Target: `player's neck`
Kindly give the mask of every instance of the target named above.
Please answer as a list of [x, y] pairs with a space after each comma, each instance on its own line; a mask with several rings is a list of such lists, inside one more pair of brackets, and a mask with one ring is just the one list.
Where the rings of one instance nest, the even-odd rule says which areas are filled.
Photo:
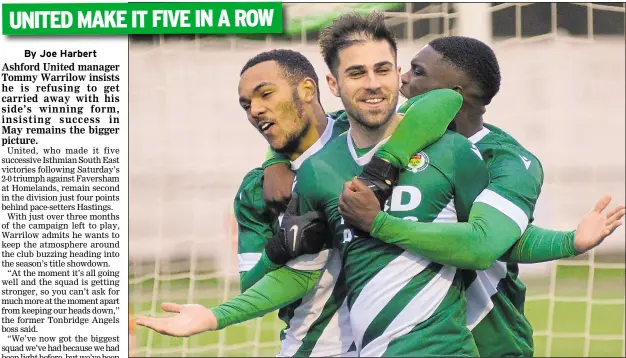
[[483, 115], [485, 111], [485, 106], [469, 108], [462, 108], [454, 120], [455, 127], [455, 131], [460, 134], [461, 134], [467, 138], [469, 138], [478, 132], [483, 129]]
[[400, 122], [402, 117], [400, 114], [394, 113], [392, 118], [382, 126], [375, 129], [367, 128], [353, 120], [350, 120], [350, 134], [357, 148], [366, 148], [373, 147], [384, 139], [392, 135]]
[[310, 126], [302, 138], [298, 147], [295, 152], [290, 155], [290, 160], [293, 161], [299, 157], [315, 143], [319, 139], [326, 129], [328, 124], [328, 120], [326, 116], [321, 107], [317, 108], [317, 107], [312, 110], [312, 113], [304, 115], [310, 115]]

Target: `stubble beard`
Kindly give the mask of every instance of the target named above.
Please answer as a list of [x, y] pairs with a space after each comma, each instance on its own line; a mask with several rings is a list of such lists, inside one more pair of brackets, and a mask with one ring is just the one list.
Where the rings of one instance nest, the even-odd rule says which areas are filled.
[[295, 88], [293, 92], [292, 110], [295, 114], [295, 123], [299, 123], [303, 125], [295, 131], [287, 134], [286, 139], [285, 145], [280, 148], [273, 148], [275, 152], [286, 155], [291, 155], [297, 150], [300, 145], [301, 141], [304, 136], [308, 131], [310, 127], [310, 122], [304, 120], [304, 112], [302, 103], [298, 94]]
[[[385, 111], [384, 109], [376, 110], [361, 110], [348, 99], [341, 95], [341, 91], [339, 91], [341, 99], [347, 114], [351, 118], [361, 126], [368, 130], [375, 130], [389, 123], [395, 112], [398, 100], [398, 96], [395, 97], [394, 103]], [[383, 120], [368, 120], [368, 117], [373, 117], [374, 116], [378, 117], [382, 115]]]

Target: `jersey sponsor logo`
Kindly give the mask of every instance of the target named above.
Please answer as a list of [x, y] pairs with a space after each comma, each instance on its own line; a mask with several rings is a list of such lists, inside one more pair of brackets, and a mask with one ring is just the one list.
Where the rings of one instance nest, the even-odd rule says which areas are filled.
[[390, 199], [390, 203], [389, 207], [391, 211], [397, 212], [406, 211], [410, 211], [416, 209], [420, 205], [422, 198], [422, 193], [417, 187], [405, 185], [399, 185], [394, 188]]
[[531, 160], [530, 160], [524, 156], [523, 155], [519, 155], [523, 162], [525, 167], [526, 167], [527, 171], [528, 170], [531, 163]]
[[424, 152], [421, 152], [416, 154], [411, 157], [408, 164], [407, 169], [415, 173], [425, 170], [427, 167], [429, 162], [429, 158], [428, 157]]

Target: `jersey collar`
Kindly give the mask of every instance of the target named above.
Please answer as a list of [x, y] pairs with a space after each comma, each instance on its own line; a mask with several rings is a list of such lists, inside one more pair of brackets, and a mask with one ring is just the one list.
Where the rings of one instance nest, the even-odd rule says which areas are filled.
[[315, 143], [310, 147], [300, 156], [295, 160], [291, 162], [291, 166], [294, 171], [298, 170], [301, 166], [305, 160], [309, 158], [323, 148], [327, 142], [331, 139], [335, 122], [335, 120], [329, 115], [327, 115], [327, 124], [325, 130]]
[[491, 132], [489, 129], [483, 126], [483, 128], [479, 131], [467, 139], [473, 144], [475, 144], [481, 140]]
[[359, 166], [363, 166], [369, 163], [376, 151], [384, 144], [388, 141], [390, 137], [385, 138], [381, 141], [369, 151], [365, 154], [359, 158], [354, 147], [354, 143], [353, 139], [351, 135], [351, 130], [349, 129], [346, 136], [348, 145], [349, 151], [353, 159]]

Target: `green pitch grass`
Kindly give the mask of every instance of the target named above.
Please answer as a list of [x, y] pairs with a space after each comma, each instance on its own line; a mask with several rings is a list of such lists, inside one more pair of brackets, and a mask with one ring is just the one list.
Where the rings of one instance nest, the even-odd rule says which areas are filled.
[[[548, 330], [550, 310], [553, 309], [552, 332], [556, 334], [583, 334], [588, 329], [590, 356], [615, 357], [622, 356], [624, 341], [624, 269], [595, 269], [591, 296], [592, 300], [610, 300], [608, 304], [587, 304], [589, 266], [558, 266], [554, 296], [567, 302], [555, 301], [551, 309], [549, 277], [523, 279], [528, 288], [526, 308], [526, 314], [535, 331], [535, 356], [583, 357], [585, 350], [585, 339], [581, 337], [552, 338], [550, 353], [546, 351], [549, 338], [545, 334]], [[283, 326], [274, 313], [262, 318], [233, 326], [221, 331], [206, 333], [186, 339], [163, 336], [142, 327], [137, 327], [136, 336], [140, 348], [151, 347], [150, 351], [140, 350], [142, 356], [164, 357], [233, 356], [275, 356], [278, 351], [278, 333]], [[158, 282], [156, 311], [160, 312], [160, 303], [164, 301], [186, 302], [192, 292], [191, 301], [211, 307], [238, 293], [237, 278], [233, 277], [232, 281], [226, 282], [213, 279], [195, 281], [191, 291], [189, 279]], [[154, 281], [149, 280], [130, 287], [132, 312], [151, 312]], [[589, 327], [586, 323], [587, 309], [591, 309]], [[607, 339], [614, 335], [617, 339]]]

